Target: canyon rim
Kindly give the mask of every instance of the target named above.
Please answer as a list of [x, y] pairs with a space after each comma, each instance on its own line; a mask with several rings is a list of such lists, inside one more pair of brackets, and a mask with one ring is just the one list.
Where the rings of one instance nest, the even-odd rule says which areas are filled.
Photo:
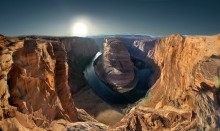
[[[134, 131], [145, 130], [220, 130], [220, 91], [219, 87], [220, 79], [220, 35], [206, 36], [185, 36], [178, 34], [162, 37], [156, 37], [133, 35], [124, 35], [120, 36], [116, 35], [84, 38], [78, 37], [60, 37], [38, 36], [6, 37], [0, 34], [0, 130], [6, 130], [97, 130], [107, 130], [120, 131], [129, 130]], [[91, 64], [95, 78], [85, 77], [85, 70], [89, 68]], [[99, 51], [103, 53], [96, 62], [94, 58]], [[94, 81], [97, 86], [93, 86], [90, 81]], [[143, 84], [139, 84], [139, 81], [147, 81]]]

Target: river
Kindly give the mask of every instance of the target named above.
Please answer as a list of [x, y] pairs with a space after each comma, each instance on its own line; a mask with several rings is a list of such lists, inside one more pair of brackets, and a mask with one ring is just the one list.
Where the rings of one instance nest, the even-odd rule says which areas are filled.
[[[151, 73], [150, 74], [150, 69], [145, 68], [136, 66], [137, 70], [137, 73], [138, 81], [136, 85], [131, 91], [124, 93], [120, 93], [113, 90], [109, 87], [102, 81], [99, 78], [95, 73], [94, 64], [99, 57], [100, 57], [102, 53], [100, 52], [98, 52], [94, 57], [90, 63], [88, 65], [84, 71], [84, 75], [88, 83], [95, 93], [100, 97], [107, 102], [111, 104], [125, 104], [132, 103], [136, 101], [145, 96], [145, 95], [149, 88], [148, 83], [148, 79]], [[139, 63], [144, 61], [134, 58], [132, 60], [134, 64], [135, 65], [139, 65], [141, 64], [136, 64], [136, 62]]]

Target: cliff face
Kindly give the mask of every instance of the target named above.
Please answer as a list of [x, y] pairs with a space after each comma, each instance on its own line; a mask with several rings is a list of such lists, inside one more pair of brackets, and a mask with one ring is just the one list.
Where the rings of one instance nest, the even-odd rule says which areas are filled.
[[206, 37], [198, 36], [193, 37], [189, 36], [185, 37], [180, 35], [171, 35], [157, 40], [153, 50], [153, 54], [150, 58], [158, 65], [161, 73], [156, 82], [150, 90], [148, 96], [120, 122], [116, 125], [119, 129], [140, 130], [157, 130], [161, 129], [184, 130], [192, 129], [203, 130], [216, 130], [220, 128], [219, 118], [220, 120], [219, 111], [219, 106], [217, 102], [219, 99], [219, 93], [214, 85], [214, 80], [218, 75], [220, 64], [220, 39], [219, 35]]
[[126, 43], [125, 45], [127, 48], [131, 56], [141, 59], [146, 59], [146, 57], [150, 54], [152, 49], [154, 48], [155, 44], [156, 38], [154, 38], [148, 37], [150, 38], [134, 39], [123, 39], [123, 42]]
[[[157, 105], [150, 102], [148, 103], [154, 105], [158, 108], [162, 108], [166, 105], [174, 107], [177, 109], [189, 110], [187, 111], [192, 112], [192, 121], [194, 117], [197, 124], [197, 129], [205, 129], [209, 130], [216, 127], [220, 126], [218, 122], [219, 117], [218, 112], [219, 106], [216, 102], [216, 98], [213, 98], [214, 92], [214, 83], [213, 79], [217, 74], [217, 70], [220, 66], [219, 64], [220, 60], [219, 58], [220, 54], [220, 39], [219, 35], [207, 37], [202, 37], [198, 36], [192, 37], [184, 37], [180, 35], [173, 35], [166, 38], [159, 40], [155, 48], [154, 56], [153, 58], [160, 68], [161, 72], [161, 75], [157, 83], [152, 89], [151, 94], [153, 94], [151, 100], [155, 102], [158, 101]], [[155, 95], [160, 93], [160, 92], [164, 95]]]
[[49, 128], [50, 123], [55, 119], [64, 119], [70, 122], [74, 122], [77, 121], [77, 113], [71, 96], [70, 89], [68, 82], [68, 72], [67, 57], [66, 52], [63, 45], [59, 42], [51, 42], [45, 41], [31, 40], [26, 39], [13, 43], [9, 42], [8, 49], [11, 49], [11, 52], [5, 52], [1, 57], [3, 58], [1, 63], [3, 68], [2, 69], [5, 75], [1, 80], [5, 80], [1, 84], [1, 99], [2, 97], [1, 104], [3, 101], [2, 109], [7, 108], [7, 98], [9, 97], [9, 103], [17, 108], [18, 111], [15, 110], [15, 118], [21, 126], [13, 126], [14, 122], [6, 122], [9, 120], [4, 115], [2, 123], [8, 123], [12, 126], [4, 126], [8, 124], [1, 124], [0, 128], [7, 130], [8, 129], [18, 129], [22, 127], [33, 129], [36, 127]]
[[79, 38], [75, 37], [77, 38], [62, 38], [61, 41], [65, 47], [67, 53], [69, 69], [69, 83], [71, 87], [72, 92], [75, 93], [79, 91], [81, 89], [86, 85], [86, 82], [84, 78], [83, 71], [87, 65], [92, 59], [98, 51], [99, 50], [98, 47], [93, 39], [87, 38]]
[[9, 107], [8, 99], [10, 95], [9, 94], [7, 82], [7, 75], [11, 68], [12, 62], [12, 53], [11, 49], [7, 48], [7, 47], [9, 44], [9, 42], [4, 36], [0, 35], [0, 120], [4, 119], [4, 117], [9, 117], [4, 113], [7, 109], [7, 112]]
[[[220, 71], [220, 35], [210, 36], [191, 36], [171, 35], [151, 42], [137, 40], [131, 47], [127, 46], [129, 52], [135, 52], [146, 61], [148, 65], [153, 67], [155, 73], [152, 78], [151, 88], [146, 96], [134, 107], [128, 112], [122, 120], [114, 125], [110, 126], [99, 123], [88, 116], [88, 114], [82, 111], [77, 112], [71, 96], [69, 84], [73, 87], [76, 86], [79, 91], [80, 84], [75, 81], [80, 80], [84, 85], [83, 74], [77, 75], [77, 71], [81, 72], [86, 64], [97, 52], [98, 48], [92, 39], [50, 39], [46, 40], [33, 38], [11, 39], [0, 36], [0, 129], [7, 130], [44, 129], [61, 129], [116, 130], [186, 130], [190, 129], [201, 130], [216, 130], [220, 129], [220, 114], [219, 110], [220, 102], [220, 91], [219, 87]], [[86, 122], [76, 122], [80, 113]], [[68, 70], [68, 63], [71, 69], [72, 70]], [[83, 58], [84, 62], [78, 59]], [[72, 78], [68, 80], [68, 75]], [[82, 65], [80, 69], [78, 65]]]

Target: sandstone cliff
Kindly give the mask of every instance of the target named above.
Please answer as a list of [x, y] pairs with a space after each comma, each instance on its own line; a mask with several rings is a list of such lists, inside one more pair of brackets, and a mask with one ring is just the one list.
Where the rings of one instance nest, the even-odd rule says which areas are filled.
[[[172, 35], [165, 38], [160, 39], [154, 49], [154, 54], [153, 58], [156, 63], [160, 68], [161, 72], [160, 77], [152, 88], [150, 95], [151, 96], [149, 102], [145, 102], [146, 106], [152, 106], [158, 109], [162, 109], [169, 110], [168, 106], [169, 107], [186, 111], [191, 114], [189, 117], [191, 122], [182, 129], [188, 128], [189, 125], [194, 123], [194, 127], [200, 130], [212, 130], [220, 126], [218, 119], [219, 119], [219, 105], [217, 105], [216, 100], [213, 96], [214, 94], [213, 89], [218, 87], [214, 87], [214, 82], [213, 80], [214, 76], [217, 76], [217, 70], [220, 66], [219, 64], [220, 60], [219, 58], [220, 52], [220, 39], [219, 35], [213, 36], [201, 37], [203, 36], [190, 36], [186, 37], [179, 35]], [[210, 68], [204, 68], [204, 66], [208, 67]]]
[[[70, 122], [74, 122], [77, 121], [77, 113], [71, 96], [70, 89], [68, 82], [68, 72], [67, 57], [66, 52], [63, 45], [59, 42], [40, 41], [31, 39], [26, 39], [15, 42], [6, 41], [4, 37], [1, 40], [2, 49], [3, 48], [1, 57], [1, 74], [3, 74], [1, 78], [1, 96], [2, 100], [0, 101], [1, 105], [1, 110], [6, 110], [8, 116], [4, 115], [4, 116], [1, 115], [0, 127], [4, 130], [12, 130], [25, 128], [28, 129], [33, 129], [37, 127], [48, 129], [51, 122], [55, 119], [64, 119]], [[9, 113], [14, 108], [14, 115], [13, 116]], [[14, 117], [10, 119], [6, 119], [9, 117]], [[13, 108], [9, 105], [15, 106]], [[10, 105], [8, 103], [9, 100]]]
[[[154, 71], [151, 82], [152, 86], [147, 95], [130, 110], [121, 121], [111, 126], [100, 123], [88, 116], [88, 114], [81, 110], [77, 111], [71, 96], [69, 84], [74, 86], [75, 82], [68, 82], [68, 67], [67, 63], [74, 68], [76, 63], [77, 57], [84, 56], [92, 57], [98, 49], [96, 46], [89, 47], [89, 43], [79, 49], [85, 52], [82, 54], [70, 44], [75, 40], [56, 39], [28, 38], [17, 39], [7, 38], [0, 36], [0, 125], [0, 129], [7, 130], [12, 130], [16, 129], [20, 130], [49, 129], [54, 130], [59, 129], [68, 130], [74, 130], [78, 129], [87, 130], [167, 130], [220, 130], [220, 114], [219, 110], [220, 96], [219, 84], [220, 74], [220, 35], [210, 36], [184, 36], [176, 34], [154, 40], [150, 45], [144, 41], [137, 41], [133, 44], [132, 48], [138, 48], [137, 52], [148, 64]], [[85, 122], [77, 122], [80, 115]], [[84, 51], [88, 49], [93, 48], [92, 50]], [[131, 48], [128, 46], [129, 53]], [[71, 55], [73, 53], [77, 54]], [[69, 76], [75, 78], [77, 77]]]
[[[156, 82], [151, 89], [146, 99], [139, 104], [141, 109], [144, 109], [140, 106], [144, 106], [145, 109], [152, 108], [154, 109], [152, 113], [149, 114], [154, 115], [160, 116], [161, 117], [152, 118], [151, 121], [155, 124], [146, 126], [146, 128], [151, 129], [162, 129], [185, 130], [189, 129], [206, 130], [212, 130], [219, 129], [220, 124], [219, 121], [219, 106], [216, 101], [218, 101], [212, 96], [216, 94], [213, 90], [215, 90], [213, 78], [217, 75], [217, 70], [220, 66], [220, 61], [219, 57], [220, 53], [220, 39], [219, 35], [203, 37], [204, 36], [189, 36], [185, 37], [180, 35], [173, 35], [157, 40], [156, 44], [153, 50], [154, 54], [150, 56], [159, 67], [160, 71], [161, 71], [159, 79]], [[149, 117], [141, 117], [139, 116], [137, 117], [141, 122], [145, 121], [149, 119]], [[167, 120], [172, 123], [170, 124], [165, 123]], [[170, 118], [169, 118], [171, 114], [173, 117]], [[169, 114], [170, 111], [174, 113]], [[159, 113], [165, 113], [162, 115]], [[179, 124], [173, 124], [177, 122]], [[179, 117], [174, 117], [177, 115]], [[144, 126], [141, 127], [144, 129]], [[175, 119], [174, 121], [171, 119]]]

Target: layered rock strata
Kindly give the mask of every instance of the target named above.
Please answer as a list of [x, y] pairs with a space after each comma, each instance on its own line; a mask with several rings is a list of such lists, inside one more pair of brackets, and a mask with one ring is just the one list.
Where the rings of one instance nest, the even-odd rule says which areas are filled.
[[[191, 114], [189, 119], [185, 119], [185, 122], [179, 122], [178, 127], [174, 128], [177, 130], [179, 129], [184, 130], [181, 126], [181, 124], [186, 123], [185, 127], [190, 127], [189, 130], [193, 128], [199, 130], [215, 130], [220, 128], [219, 117], [219, 106], [216, 101], [218, 100], [212, 96], [216, 93], [212, 91], [218, 88], [214, 86], [214, 82], [213, 78], [217, 75], [220, 59], [219, 60], [220, 52], [220, 35], [212, 36], [184, 36], [178, 35], [173, 35], [159, 39], [157, 41], [152, 58], [159, 67], [161, 72], [159, 78], [153, 86], [150, 91], [148, 96], [148, 100], [142, 101], [144, 102], [139, 105], [143, 105], [147, 107], [153, 107], [154, 109], [171, 110], [171, 108], [166, 108], [169, 106], [176, 110], [176, 113], [181, 114], [178, 110], [182, 110]], [[158, 127], [155, 129], [166, 129], [169, 127]]]
[[14, 116], [13, 121], [18, 121], [19, 125], [14, 122], [8, 122], [7, 117], [3, 116], [3, 121], [0, 123], [8, 123], [8, 127], [1, 124], [0, 129], [7, 130], [22, 129], [22, 127], [29, 129], [33, 129], [37, 127], [49, 129], [51, 122], [56, 119], [62, 119], [66, 120], [70, 122], [77, 122], [77, 112], [75, 107], [73, 101], [68, 83], [68, 73], [67, 56], [64, 47], [61, 43], [57, 41], [53, 42], [45, 41], [41, 41], [30, 39], [25, 39], [14, 43], [9, 41], [9, 40], [0, 45], [6, 44], [7, 48], [3, 49], [4, 55], [1, 55], [2, 59], [1, 60], [2, 68], [0, 69], [4, 71], [4, 74], [1, 80], [5, 80], [1, 84], [1, 98], [4, 98], [1, 101], [3, 104], [1, 109], [9, 108], [8, 101], [12, 105], [16, 107]]
[[[101, 76], [105, 82], [109, 84], [114, 89], [120, 92], [120, 91], [125, 90], [127, 91], [130, 90], [129, 84], [131, 84], [135, 79], [135, 68], [130, 58], [130, 54], [129, 54], [127, 49], [123, 43], [118, 39], [110, 38], [111, 39], [106, 39], [106, 41], [104, 44], [104, 49], [103, 54], [101, 60], [100, 58], [98, 64], [97, 68], [97, 72], [100, 72]], [[128, 88], [127, 90], [125, 89]]]
[[[37, 41], [32, 39], [13, 40], [0, 36], [0, 68], [0, 128], [4, 130], [20, 130], [49, 129], [53, 130], [57, 129], [70, 130], [80, 129], [87, 130], [129, 130], [133, 131], [138, 130], [220, 130], [219, 96], [219, 90], [220, 44], [220, 35], [210, 36], [183, 36], [178, 34], [156, 39], [156, 44], [146, 53], [146, 58], [156, 64], [159, 68], [154, 68], [156, 73], [159, 73], [158, 77], [152, 77], [154, 83], [145, 98], [129, 111], [121, 121], [111, 126], [100, 123], [87, 116], [85, 122], [77, 122], [77, 111], [71, 99], [68, 84], [68, 71], [66, 51], [63, 44], [58, 41]], [[108, 63], [112, 62], [107, 59], [114, 58], [117, 54], [113, 58], [110, 54], [105, 56]], [[127, 83], [132, 79], [132, 75], [122, 78], [129, 78]], [[118, 69], [123, 69], [119, 63]], [[132, 67], [132, 65], [126, 64], [126, 66]], [[124, 84], [116, 80], [120, 85]], [[127, 56], [122, 55], [125, 59]], [[132, 74], [131, 70], [128, 72]], [[81, 112], [81, 114], [88, 115]], [[109, 66], [112, 64], [106, 64]]]

